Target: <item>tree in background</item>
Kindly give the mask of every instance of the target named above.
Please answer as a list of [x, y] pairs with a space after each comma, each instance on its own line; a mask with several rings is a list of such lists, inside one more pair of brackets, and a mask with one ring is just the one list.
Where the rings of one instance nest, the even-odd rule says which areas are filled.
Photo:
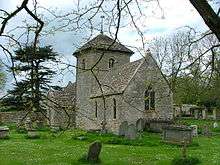
[[2, 65], [0, 60], [0, 89], [2, 89], [5, 83], [5, 74], [2, 68]]
[[37, 47], [35, 50], [33, 46], [28, 46], [21, 49], [21, 48], [15, 51], [15, 55], [13, 58], [15, 65], [12, 69], [14, 70], [17, 75], [21, 77], [21, 80], [16, 83], [14, 89], [9, 91], [9, 97], [4, 99], [4, 104], [10, 106], [16, 105], [16, 109], [21, 110], [37, 111], [44, 112], [45, 108], [42, 103], [46, 96], [48, 90], [50, 86], [52, 75], [56, 74], [46, 65], [49, 65], [49, 62], [56, 62], [57, 53], [53, 51], [52, 46], [41, 47]]
[[[208, 107], [217, 107], [220, 103], [219, 92], [220, 82], [220, 52], [219, 48], [212, 48], [211, 51], [207, 51], [211, 47], [219, 42], [213, 34], [196, 42], [192, 42], [195, 36], [191, 30], [188, 31], [178, 31], [174, 33], [167, 36], [156, 38], [149, 44], [153, 55], [164, 74], [166, 76], [174, 95], [174, 102], [177, 104], [195, 104]], [[205, 52], [207, 53], [201, 56], [201, 52]]]

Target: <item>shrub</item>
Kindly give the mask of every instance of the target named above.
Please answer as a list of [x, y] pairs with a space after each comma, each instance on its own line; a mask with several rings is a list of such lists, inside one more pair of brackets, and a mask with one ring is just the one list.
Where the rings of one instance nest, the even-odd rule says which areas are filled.
[[179, 157], [177, 157], [173, 159], [171, 163], [171, 165], [195, 165], [200, 163], [200, 160], [198, 158], [194, 157], [189, 157], [185, 158]]

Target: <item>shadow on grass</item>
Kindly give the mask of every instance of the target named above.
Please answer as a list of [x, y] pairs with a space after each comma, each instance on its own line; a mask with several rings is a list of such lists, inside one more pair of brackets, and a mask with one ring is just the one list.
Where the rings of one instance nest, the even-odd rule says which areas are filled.
[[99, 159], [96, 161], [89, 160], [91, 161], [87, 160], [87, 156], [85, 153], [79, 160], [78, 158], [78, 162], [81, 164], [93, 164], [93, 165], [97, 164], [101, 164], [101, 160]]
[[200, 163], [202, 162], [197, 158], [195, 157], [188, 157], [184, 158], [180, 157], [177, 157], [173, 159], [171, 163], [171, 165], [196, 165]]

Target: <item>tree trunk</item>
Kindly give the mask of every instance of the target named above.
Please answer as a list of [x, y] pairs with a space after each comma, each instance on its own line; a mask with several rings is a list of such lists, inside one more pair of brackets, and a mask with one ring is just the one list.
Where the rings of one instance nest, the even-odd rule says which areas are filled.
[[219, 41], [220, 41], [220, 17], [216, 14], [212, 8], [208, 3], [207, 0], [190, 0], [191, 3], [196, 9], [203, 19], [206, 24], [214, 34], [215, 34]]

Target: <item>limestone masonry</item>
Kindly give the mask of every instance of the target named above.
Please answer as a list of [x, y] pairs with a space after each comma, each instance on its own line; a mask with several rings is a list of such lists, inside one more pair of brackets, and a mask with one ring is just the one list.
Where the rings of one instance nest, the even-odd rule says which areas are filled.
[[[109, 132], [119, 134], [119, 127], [122, 122], [126, 121], [130, 124], [136, 124], [136, 121], [141, 118], [144, 119], [149, 120], [153, 119], [168, 120], [172, 119], [173, 114], [172, 99], [172, 93], [165, 78], [163, 76], [155, 61], [149, 51], [145, 56], [145, 57], [137, 61], [130, 62], [130, 57], [133, 53], [132, 51], [124, 46], [105, 35], [101, 34], [91, 40], [72, 54], [77, 58], [76, 82], [73, 84], [69, 84], [70, 88], [59, 91], [50, 91], [50, 97], [58, 103], [60, 99], [65, 101], [61, 101], [61, 105], [65, 107], [70, 106], [74, 111], [74, 120], [76, 127], [88, 130], [100, 130], [104, 128]], [[56, 118], [52, 115], [54, 110], [50, 109], [50, 118]], [[58, 113], [62, 113], [62, 109], [55, 111]]]

